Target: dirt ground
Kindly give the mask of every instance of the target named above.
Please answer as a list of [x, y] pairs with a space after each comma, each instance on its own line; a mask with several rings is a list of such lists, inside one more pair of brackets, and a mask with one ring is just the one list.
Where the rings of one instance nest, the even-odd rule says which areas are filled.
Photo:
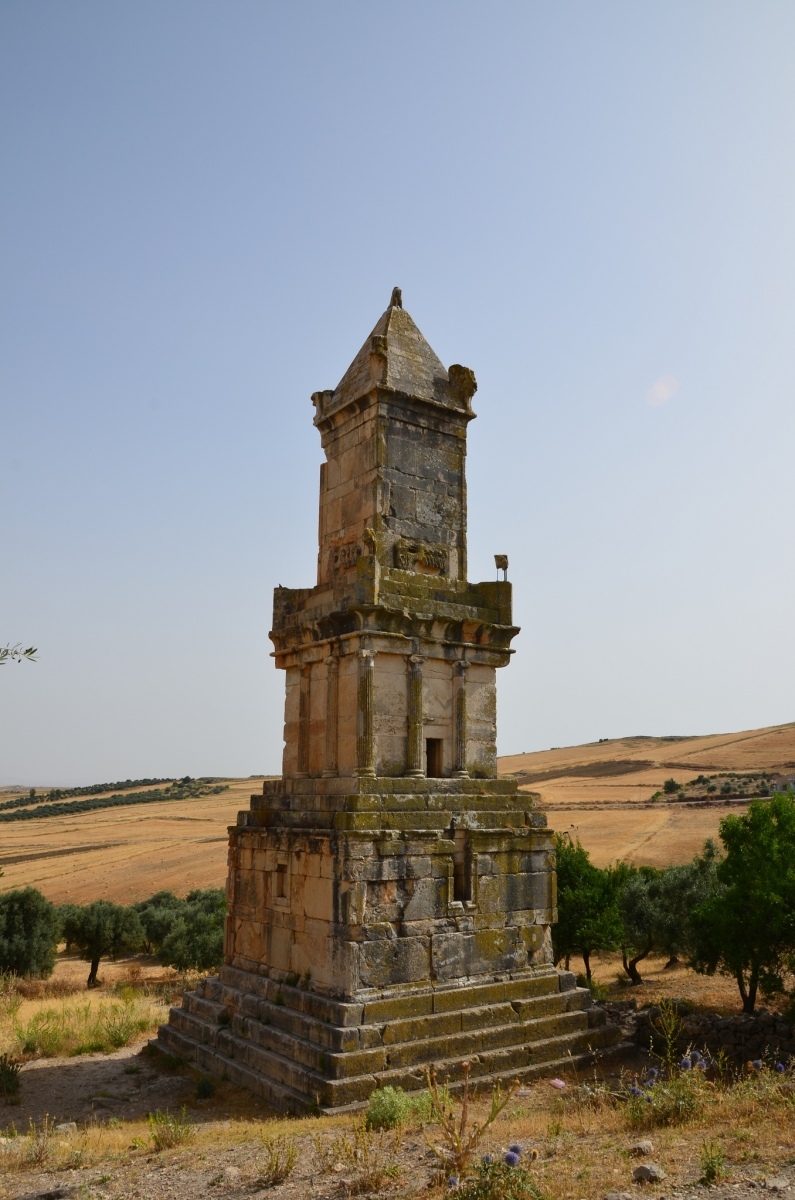
[[[72, 1196], [85, 1200], [193, 1200], [197, 1197], [341, 1200], [352, 1195], [374, 1198], [455, 1195], [455, 1190], [433, 1187], [435, 1158], [425, 1139], [436, 1135], [433, 1128], [410, 1127], [402, 1134], [363, 1134], [353, 1114], [316, 1118], [284, 1118], [247, 1093], [219, 1080], [212, 1095], [202, 1099], [197, 1071], [150, 1051], [145, 1038], [113, 1054], [37, 1060], [23, 1066], [20, 1105], [0, 1105], [0, 1193], [2, 1199]], [[611, 1091], [644, 1074], [649, 1056], [634, 1050], [622, 1058], [596, 1063], [592, 1073], [561, 1072], [567, 1090], [554, 1090], [546, 1080], [520, 1090], [478, 1151], [500, 1155], [514, 1142], [539, 1156], [532, 1169], [539, 1189], [553, 1200], [599, 1200], [618, 1191], [640, 1198], [641, 1189], [631, 1178], [637, 1162], [652, 1162], [666, 1171], [665, 1181], [645, 1188], [657, 1197], [700, 1197], [707, 1191], [700, 1183], [704, 1145], [719, 1146], [727, 1174], [709, 1190], [709, 1200], [744, 1200], [763, 1191], [795, 1187], [795, 1103], [771, 1109], [756, 1100], [727, 1101], [725, 1112], [714, 1096], [712, 1114], [688, 1124], [639, 1132], [629, 1127], [620, 1108], [593, 1109], [576, 1098], [579, 1085], [599, 1083]], [[611, 998], [636, 998], [640, 1006], [670, 995], [729, 1012], [738, 1010], [737, 990], [731, 979], [701, 977], [682, 967], [666, 970], [662, 959], [652, 958], [641, 964], [644, 984], [627, 988], [615, 982], [620, 965], [616, 955], [595, 961], [595, 979], [610, 986]], [[156, 1151], [147, 1115], [159, 1111], [183, 1117], [191, 1135], [183, 1145]], [[293, 1144], [297, 1159], [289, 1179], [273, 1187], [262, 1184], [269, 1153]], [[112, 994], [112, 984], [130, 977], [155, 979], [158, 968], [139, 961], [107, 965], [104, 995]], [[57, 966], [60, 979], [80, 979], [83, 963], [62, 959]], [[653, 1150], [635, 1158], [631, 1146], [650, 1137]], [[14, 1137], [30, 1130], [32, 1121], [39, 1139]]]
[[[47, 1111], [60, 1122], [76, 1121], [76, 1128], [55, 1129], [42, 1162], [2, 1169], [19, 1138], [0, 1143], [0, 1198], [77, 1196], [85, 1200], [193, 1200], [198, 1197], [342, 1200], [353, 1195], [374, 1198], [456, 1195], [446, 1187], [434, 1187], [436, 1159], [425, 1138], [436, 1138], [439, 1130], [410, 1128], [401, 1134], [355, 1134], [355, 1117], [283, 1119], [245, 1094], [221, 1083], [212, 1099], [196, 1099], [196, 1074], [185, 1069], [169, 1075], [157, 1060], [136, 1047], [108, 1057], [30, 1064], [24, 1073], [23, 1104], [16, 1110], [0, 1108], [8, 1138], [10, 1116], [21, 1130], [27, 1117], [41, 1124]], [[709, 1190], [709, 1200], [745, 1200], [763, 1190], [780, 1191], [795, 1185], [795, 1137], [791, 1109], [785, 1114], [762, 1113], [758, 1122], [746, 1110], [739, 1117], [637, 1133], [613, 1110], [602, 1113], [566, 1100], [545, 1081], [521, 1091], [478, 1148], [500, 1157], [512, 1143], [539, 1155], [531, 1171], [540, 1191], [556, 1200], [600, 1200], [616, 1191], [639, 1198], [642, 1190], [631, 1177], [637, 1163], [651, 1163], [665, 1171], [665, 1181], [646, 1188], [656, 1196], [699, 1197]], [[181, 1113], [193, 1129], [187, 1144], [156, 1152], [145, 1116], [157, 1108]], [[262, 1186], [269, 1150], [293, 1142], [297, 1159], [291, 1177], [276, 1186]], [[723, 1147], [726, 1174], [717, 1187], [701, 1186], [703, 1147], [714, 1142]], [[623, 1072], [637, 1074], [642, 1065], [637, 1058], [596, 1069], [593, 1076], [616, 1088]], [[631, 1147], [649, 1138], [652, 1148], [636, 1156]], [[575, 1089], [578, 1079], [563, 1072], [566, 1085]]]

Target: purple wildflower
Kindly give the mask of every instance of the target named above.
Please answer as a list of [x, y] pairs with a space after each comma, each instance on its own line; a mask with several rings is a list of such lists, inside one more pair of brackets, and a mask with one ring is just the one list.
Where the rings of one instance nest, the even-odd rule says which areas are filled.
[[756, 1060], [753, 1060], [752, 1065], [755, 1070], [763, 1070], [763, 1062], [760, 1058]]
[[685, 1071], [691, 1069], [691, 1062], [689, 1058], [683, 1058], [680, 1063], [680, 1068]]
[[659, 1069], [653, 1066], [648, 1068], [647, 1073], [649, 1079], [653, 1080], [657, 1078], [659, 1074]]
[[630, 1090], [631, 1094], [637, 1096], [642, 1094], [641, 1088], [633, 1084]]
[[514, 1167], [518, 1165], [519, 1161], [519, 1155], [512, 1151], [508, 1151], [504, 1157], [504, 1162], [510, 1167]]
[[520, 1157], [523, 1151], [522, 1145], [514, 1144], [508, 1147], [510, 1152]]
[[450, 1176], [447, 1181], [447, 1187], [451, 1189], [457, 1187], [459, 1183], [459, 1178], [456, 1176]]
[[702, 1057], [699, 1051], [693, 1050], [690, 1055], [691, 1065], [695, 1067], [702, 1062]]
[[777, 1062], [774, 1069], [778, 1072], [785, 1072], [785, 1067], [782, 1062]]
[[493, 1156], [490, 1154], [483, 1155], [481, 1160], [483, 1164], [489, 1165], [493, 1163]]

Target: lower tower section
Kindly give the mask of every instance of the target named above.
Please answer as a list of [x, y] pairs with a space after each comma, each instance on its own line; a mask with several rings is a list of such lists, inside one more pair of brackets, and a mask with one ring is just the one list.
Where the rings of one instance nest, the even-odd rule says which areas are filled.
[[468, 1061], [473, 1079], [522, 1079], [587, 1058], [618, 1039], [571, 973], [553, 969], [549, 926], [554, 918], [554, 849], [544, 818], [509, 780], [352, 778], [269, 782], [230, 832], [226, 966], [187, 997], [160, 1032], [158, 1045], [251, 1090], [276, 1107], [297, 1111], [328, 1110], [363, 1103], [375, 1088], [391, 1085], [411, 1090], [425, 1086], [425, 1067], [432, 1064], [454, 1086]]

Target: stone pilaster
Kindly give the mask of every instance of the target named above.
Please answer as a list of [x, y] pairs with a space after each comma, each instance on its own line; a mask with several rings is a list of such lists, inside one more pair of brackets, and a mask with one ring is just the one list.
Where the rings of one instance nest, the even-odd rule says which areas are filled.
[[469, 775], [467, 768], [466, 758], [467, 746], [467, 672], [470, 664], [464, 660], [460, 660], [455, 664], [454, 673], [454, 765], [453, 776], [467, 779]]
[[406, 775], [420, 777], [425, 775], [423, 763], [423, 688], [422, 665], [425, 661], [424, 656], [414, 654], [408, 657], [407, 738], [407, 752]]
[[368, 649], [361, 649], [357, 651], [358, 665], [357, 715], [356, 776], [375, 777], [374, 754], [374, 721], [373, 684], [375, 652]]
[[309, 775], [310, 704], [311, 665], [303, 664], [300, 669], [299, 712], [297, 759], [297, 777], [305, 777]]
[[332, 777], [338, 774], [337, 746], [338, 732], [339, 660], [337, 654], [332, 654], [326, 659], [327, 675], [327, 692], [325, 738], [325, 767], [323, 771], [323, 777]]

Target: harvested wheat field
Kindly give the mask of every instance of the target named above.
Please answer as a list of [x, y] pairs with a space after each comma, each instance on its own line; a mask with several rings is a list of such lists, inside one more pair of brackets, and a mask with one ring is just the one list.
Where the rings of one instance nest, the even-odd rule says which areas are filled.
[[[662, 866], [690, 859], [708, 837], [717, 835], [719, 822], [726, 811], [744, 811], [750, 797], [795, 776], [795, 723], [738, 733], [697, 737], [635, 737], [500, 758], [499, 773], [516, 777], [522, 790], [539, 794], [551, 826], [579, 837], [599, 866], [623, 857], [639, 864]], [[0, 867], [4, 872], [3, 888], [36, 886], [55, 902], [84, 902], [99, 898], [131, 903], [166, 887], [182, 895], [193, 888], [225, 885], [227, 828], [260, 788], [263, 777], [221, 780], [224, 790], [216, 794], [89, 811], [0, 824]], [[660, 791], [667, 778], [689, 786], [671, 798]], [[0, 793], [2, 800], [19, 794], [9, 790]]]
[[248, 807], [250, 795], [262, 788], [262, 779], [224, 780], [227, 789], [215, 795], [82, 812], [76, 814], [0, 824], [0, 867], [4, 872], [2, 888], [37, 887], [53, 902], [83, 903], [101, 898], [130, 904], [164, 888], [183, 895], [193, 888], [224, 887], [226, 880], [227, 827], [235, 823], [238, 810]]
[[[695, 737], [632, 737], [500, 758], [499, 774], [516, 777], [522, 790], [537, 793], [552, 827], [573, 834], [587, 847], [595, 864], [602, 866], [617, 859], [627, 859], [639, 865], [664, 866], [687, 860], [700, 850], [706, 837], [716, 837], [720, 820], [729, 811], [744, 811], [750, 799], [795, 776], [795, 723], [736, 733]], [[659, 795], [667, 778], [687, 787], [675, 796]]]

